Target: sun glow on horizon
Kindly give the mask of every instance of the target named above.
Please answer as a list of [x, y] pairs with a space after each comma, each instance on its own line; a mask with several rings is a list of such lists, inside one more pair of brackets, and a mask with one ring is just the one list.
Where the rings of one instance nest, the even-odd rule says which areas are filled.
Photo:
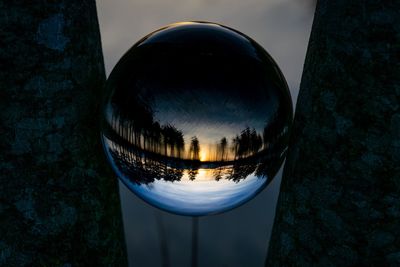
[[200, 151], [199, 156], [199, 160], [201, 161], [205, 161], [209, 160], [208, 158], [208, 154], [206, 150], [204, 150], [204, 149]]

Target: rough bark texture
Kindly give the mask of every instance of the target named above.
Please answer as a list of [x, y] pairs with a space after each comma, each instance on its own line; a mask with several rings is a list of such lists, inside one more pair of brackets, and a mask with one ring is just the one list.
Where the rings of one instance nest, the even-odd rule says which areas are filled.
[[105, 77], [96, 11], [95, 0], [59, 1], [0, 1], [0, 69], [0, 99], [1, 103], [0, 138], [0, 266], [122, 266], [126, 264], [117, 182], [106, 163], [103, 155], [98, 128], [98, 111], [101, 98], [101, 92]]
[[289, 152], [285, 167], [274, 227], [266, 266], [400, 266], [400, 114], [399, 110], [400, 96], [400, 1], [320, 0], [318, 3], [304, 68]]

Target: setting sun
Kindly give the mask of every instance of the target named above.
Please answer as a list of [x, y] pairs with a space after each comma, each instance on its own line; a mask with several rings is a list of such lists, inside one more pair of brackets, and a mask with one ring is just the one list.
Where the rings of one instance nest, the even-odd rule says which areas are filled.
[[199, 156], [200, 156], [199, 160], [200, 158], [200, 161], [204, 161], [208, 160], [208, 155], [207, 151], [203, 150], [201, 150]]

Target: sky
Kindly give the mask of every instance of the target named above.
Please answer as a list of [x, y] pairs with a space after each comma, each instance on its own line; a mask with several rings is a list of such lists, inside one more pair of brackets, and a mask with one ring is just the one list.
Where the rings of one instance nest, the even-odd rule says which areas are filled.
[[[294, 104], [297, 98], [301, 75], [314, 12], [314, 1], [309, 0], [138, 0], [96, 0], [107, 76], [121, 57], [130, 47], [147, 34], [168, 24], [180, 21], [209, 21], [219, 23], [243, 32], [261, 45], [274, 58], [287, 80]], [[219, 215], [199, 218], [199, 266], [263, 266], [271, 232], [281, 176], [281, 170], [270, 185], [253, 199], [236, 209]], [[129, 262], [130, 266], [161, 266], [160, 242], [164, 241], [167, 243], [170, 266], [188, 266], [190, 261], [191, 218], [169, 214], [152, 207], [142, 201], [121, 184], [120, 191]]]

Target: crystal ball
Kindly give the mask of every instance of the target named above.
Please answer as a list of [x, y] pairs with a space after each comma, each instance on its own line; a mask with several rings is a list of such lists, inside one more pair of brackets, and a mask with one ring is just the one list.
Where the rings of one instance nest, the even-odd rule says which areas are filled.
[[251, 199], [271, 182], [282, 164], [287, 148], [293, 110], [289, 90], [282, 73], [272, 58], [262, 47], [249, 37], [229, 27], [209, 22], [182, 22], [166, 26], [147, 35], [130, 48], [116, 65], [106, 83], [106, 96], [102, 111], [102, 138], [104, 150], [111, 165], [117, 176], [132, 192], [151, 205], [176, 214], [195, 216], [214, 214], [232, 209]]

